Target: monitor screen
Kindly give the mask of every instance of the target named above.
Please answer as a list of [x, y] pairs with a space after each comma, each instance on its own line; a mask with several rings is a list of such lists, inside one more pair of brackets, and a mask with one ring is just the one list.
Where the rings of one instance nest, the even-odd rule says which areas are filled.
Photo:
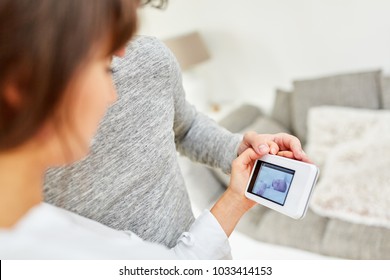
[[248, 190], [251, 193], [258, 196], [276, 203], [283, 206], [285, 203], [288, 193], [290, 187], [295, 173], [295, 171], [290, 169], [273, 164], [265, 162], [259, 160], [255, 168]]

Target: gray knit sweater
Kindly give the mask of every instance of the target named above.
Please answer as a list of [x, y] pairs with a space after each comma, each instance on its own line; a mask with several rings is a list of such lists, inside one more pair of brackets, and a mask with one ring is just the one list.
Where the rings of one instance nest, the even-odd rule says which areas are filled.
[[225, 172], [229, 172], [231, 162], [236, 155], [237, 147], [241, 139], [241, 135], [234, 135], [218, 126], [214, 121], [196, 111], [194, 107], [186, 102], [182, 84], [180, 70], [172, 53], [155, 38], [139, 36], [129, 45], [125, 58], [113, 60], [114, 78], [117, 87], [119, 98], [106, 115], [94, 140], [91, 153], [87, 158], [69, 167], [49, 170], [46, 178], [45, 193], [46, 201], [102, 223], [119, 230], [130, 230], [147, 240], [164, 244], [170, 247], [174, 246], [181, 233], [187, 230], [194, 220], [189, 199], [178, 163], [177, 151], [195, 161], [222, 168]]

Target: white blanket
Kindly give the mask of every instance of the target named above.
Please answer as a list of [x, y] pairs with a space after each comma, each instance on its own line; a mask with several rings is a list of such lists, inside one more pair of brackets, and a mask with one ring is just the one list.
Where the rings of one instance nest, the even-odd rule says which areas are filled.
[[310, 110], [308, 120], [308, 143], [305, 149], [313, 161], [320, 167], [321, 173], [318, 183], [314, 191], [310, 206], [312, 210], [321, 215], [341, 219], [351, 222], [377, 226], [390, 227], [390, 111], [358, 109], [339, 107], [317, 107]]

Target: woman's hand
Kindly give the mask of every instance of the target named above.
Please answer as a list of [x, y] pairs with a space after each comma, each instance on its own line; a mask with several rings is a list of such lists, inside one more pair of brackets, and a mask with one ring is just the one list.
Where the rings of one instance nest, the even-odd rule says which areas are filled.
[[243, 153], [233, 161], [232, 165], [232, 169], [231, 176], [229, 184], [228, 189], [233, 195], [237, 196], [237, 198], [240, 202], [242, 207], [247, 210], [254, 206], [256, 203], [250, 200], [245, 197], [245, 193], [246, 187], [249, 181], [250, 176], [256, 160], [269, 153], [270, 149], [266, 144], [262, 144], [260, 148], [260, 152], [258, 153], [251, 148], [246, 149]]
[[262, 154], [261, 148], [264, 144], [268, 146], [271, 154], [281, 156], [298, 160], [306, 162], [311, 162], [307, 156], [302, 149], [301, 141], [296, 137], [292, 135], [286, 133], [268, 134], [259, 134], [253, 131], [251, 131], [244, 134], [243, 140], [240, 145], [236, 154], [241, 155], [247, 148], [253, 148], [258, 154]]
[[229, 237], [242, 215], [255, 205], [256, 203], [245, 197], [245, 191], [251, 172], [256, 160], [264, 155], [269, 153], [269, 148], [266, 144], [260, 148], [262, 149], [260, 153], [256, 153], [251, 147], [242, 152], [240, 156], [235, 159], [232, 164], [232, 170], [230, 182], [228, 188], [211, 210], [211, 212], [216, 218], [225, 232]]

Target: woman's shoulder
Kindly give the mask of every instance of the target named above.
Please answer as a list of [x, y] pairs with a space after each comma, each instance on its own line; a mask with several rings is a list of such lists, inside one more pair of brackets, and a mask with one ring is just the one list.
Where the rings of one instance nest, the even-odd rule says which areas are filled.
[[158, 39], [157, 37], [144, 35], [138, 35], [134, 37], [132, 41], [130, 41], [127, 47], [127, 51], [131, 52], [138, 51], [139, 54], [142, 54], [146, 56], [153, 56], [157, 54], [160, 58], [162, 54], [163, 55], [168, 55], [170, 56], [172, 54], [169, 48], [164, 44], [162, 40]]
[[[119, 70], [123, 75], [128, 76], [128, 73], [134, 73], [141, 72], [143, 76], [146, 73], [150, 73], [153, 77], [155, 79], [160, 77], [164, 79], [171, 76], [173, 72], [176, 79], [176, 74], [181, 72], [176, 58], [170, 49], [158, 38], [151, 36], [138, 35], [131, 41], [129, 43], [126, 48], [126, 55], [122, 58], [114, 58], [113, 65], [114, 70]], [[115, 76], [121, 75], [118, 72]]]

